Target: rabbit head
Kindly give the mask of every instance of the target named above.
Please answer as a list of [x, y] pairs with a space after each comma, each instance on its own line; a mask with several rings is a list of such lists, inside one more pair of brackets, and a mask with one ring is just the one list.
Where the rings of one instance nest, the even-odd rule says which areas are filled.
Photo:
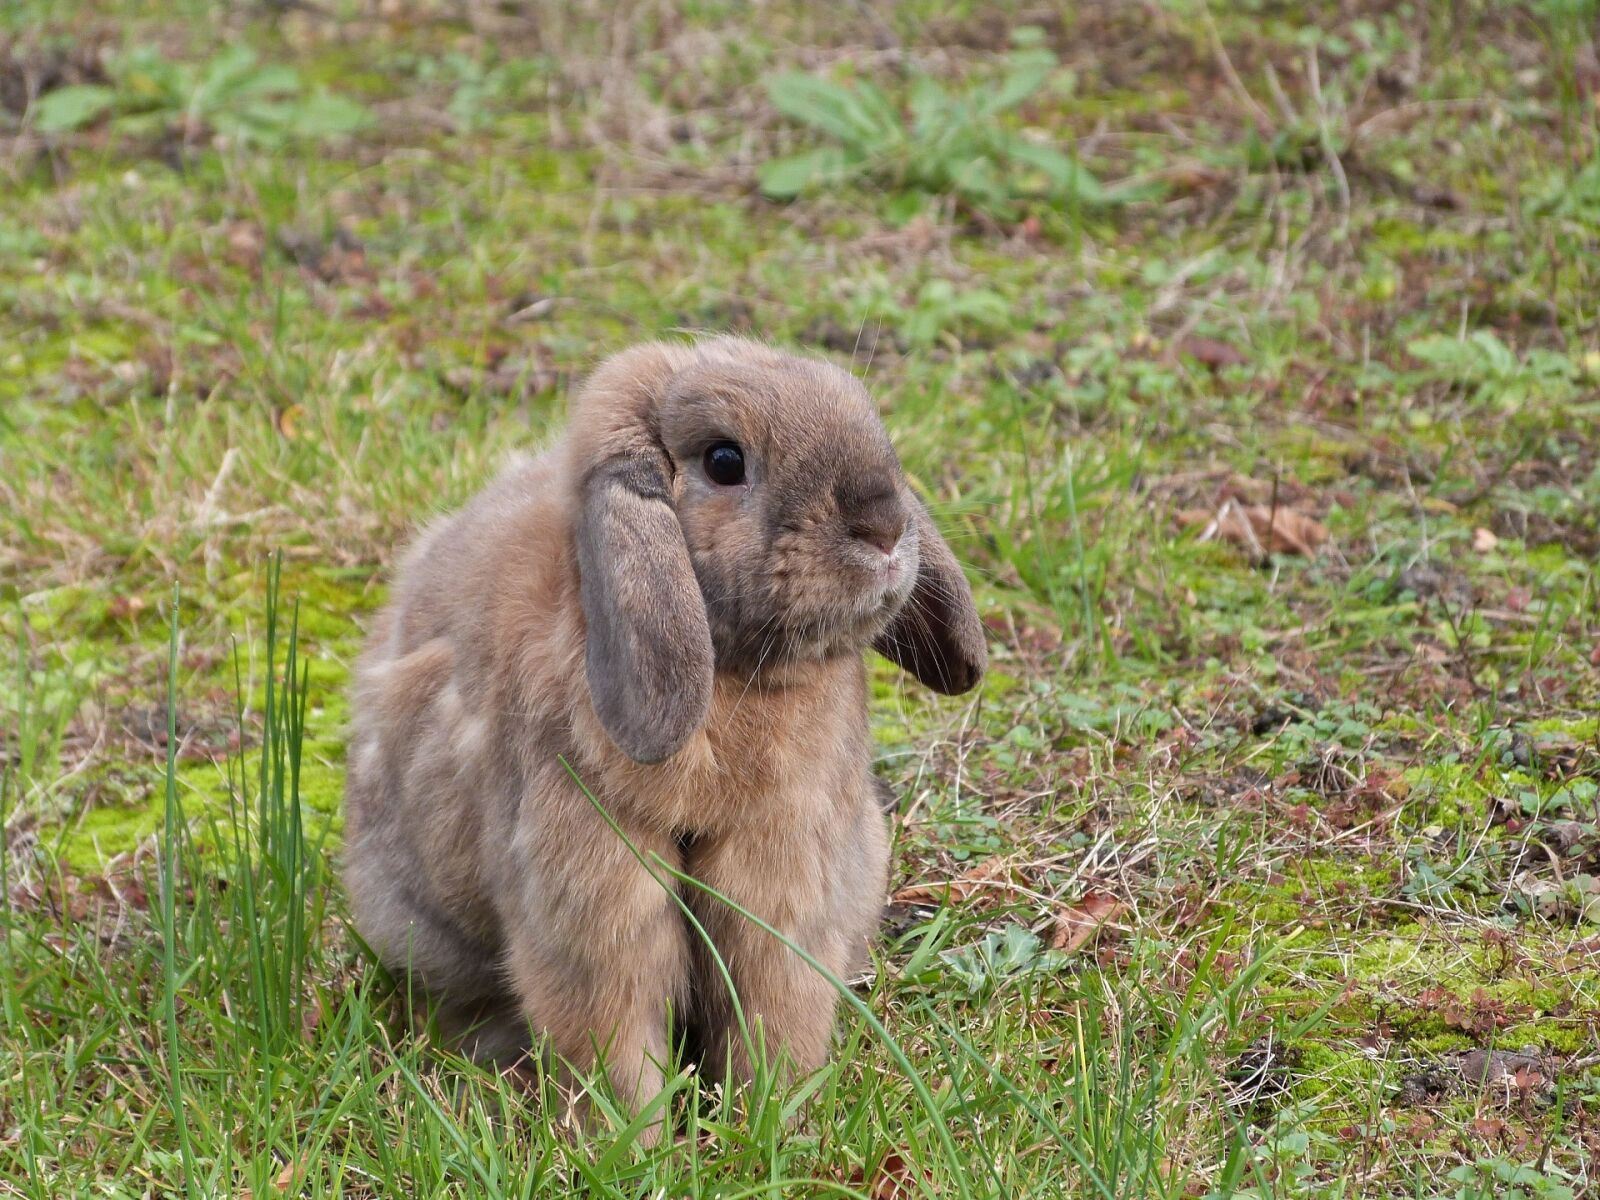
[[599, 369], [575, 399], [568, 441], [578, 497], [575, 518], [582, 605], [587, 627], [586, 672], [596, 713], [615, 743], [633, 760], [650, 764], [671, 756], [705, 720], [715, 671], [755, 678], [873, 646], [936, 690], [952, 695], [975, 686], [986, 664], [983, 633], [965, 577], [905, 478], [870, 396], [852, 375], [830, 364], [732, 338], [689, 347], [648, 345], [617, 356]]

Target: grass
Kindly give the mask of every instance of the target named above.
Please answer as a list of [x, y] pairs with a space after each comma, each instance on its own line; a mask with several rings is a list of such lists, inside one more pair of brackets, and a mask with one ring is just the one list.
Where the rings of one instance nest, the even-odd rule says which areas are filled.
[[[1597, 1191], [1600, 1026], [1600, 576], [1600, 169], [1592, 1], [1001, 6], [770, 4], [753, 24], [736, 5], [231, 4], [13, 4], [0, 28], [0, 626], [9, 652], [0, 679], [0, 1196], [1207, 1197], [1580, 1195]], [[608, 352], [647, 336], [744, 329], [848, 362], [874, 390], [906, 465], [970, 569], [991, 636], [992, 671], [978, 697], [940, 701], [873, 664], [879, 770], [899, 795], [893, 888], [872, 980], [850, 992], [834, 1065], [788, 1092], [767, 1081], [736, 1101], [684, 1077], [667, 1097], [677, 1136], [647, 1151], [627, 1121], [577, 1134], [549, 1080], [492, 1076], [432, 1050], [348, 930], [335, 877], [348, 668], [405, 537], [561, 423], [565, 387]], [[912, 92], [932, 81], [962, 104], [963, 139], [1005, 149], [970, 187], [956, 158], [910, 164], [852, 143], [849, 172], [780, 202], [761, 193], [764, 166], [830, 147], [829, 123], [786, 116], [769, 87], [794, 72], [827, 75], [840, 105], [870, 82], [889, 108], [878, 129], [914, 129]], [[249, 76], [203, 98], [183, 90], [219, 74], [218, 35], [295, 74], [254, 121]], [[1095, 203], [1067, 203], [1027, 170], [1028, 142], [1056, 147], [1098, 184]], [[114, 89], [98, 117], [67, 94], [42, 130], [29, 105], [71, 86]], [[1054, 56], [1022, 101], [972, 117], [998, 83]], [[127, 61], [160, 62], [161, 87], [141, 92]]]

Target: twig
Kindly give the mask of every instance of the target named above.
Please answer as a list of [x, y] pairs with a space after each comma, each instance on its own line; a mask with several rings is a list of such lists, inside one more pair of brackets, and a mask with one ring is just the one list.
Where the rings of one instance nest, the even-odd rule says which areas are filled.
[[1202, 6], [1208, 34], [1215, 54], [1225, 77], [1230, 85], [1237, 93], [1254, 115], [1259, 133], [1264, 136], [1272, 129], [1273, 122], [1270, 116], [1252, 96], [1235, 69], [1220, 36], [1208, 6]]

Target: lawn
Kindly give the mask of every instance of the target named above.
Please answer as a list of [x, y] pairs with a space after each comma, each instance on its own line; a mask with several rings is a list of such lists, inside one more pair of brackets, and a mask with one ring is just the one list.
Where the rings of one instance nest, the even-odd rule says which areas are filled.
[[[1155, 0], [1044, 4], [410, 0], [15, 0], [0, 13], [0, 913], [0, 1195], [43, 1197], [1171, 1197], [1568, 1197], [1600, 1193], [1600, 19], [1596, 0]], [[336, 873], [349, 669], [407, 536], [559, 427], [571, 383], [635, 340], [737, 331], [826, 355], [858, 373], [976, 589], [992, 665], [979, 693], [943, 700], [872, 660], [878, 771], [895, 796], [893, 879], [872, 977], [849, 990], [835, 1064], [792, 1088], [767, 1080], [739, 1095], [680, 1073], [665, 1096], [675, 1135], [647, 1149], [626, 1116], [579, 1131], [549, 1080], [487, 1073], [432, 1047], [349, 930]]]

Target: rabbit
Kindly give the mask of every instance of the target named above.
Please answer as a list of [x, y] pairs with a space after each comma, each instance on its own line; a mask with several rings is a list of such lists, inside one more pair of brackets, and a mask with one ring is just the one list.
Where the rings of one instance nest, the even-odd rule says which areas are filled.
[[570, 1084], [603, 1065], [618, 1099], [635, 1111], [662, 1088], [670, 1025], [687, 1033], [703, 1074], [749, 1078], [752, 1063], [717, 963], [672, 896], [675, 891], [704, 927], [764, 1048], [802, 1074], [826, 1062], [836, 1013], [833, 985], [790, 949], [728, 906], [659, 869], [658, 860], [712, 887], [782, 932], [840, 978], [863, 964], [888, 883], [888, 830], [871, 763], [863, 650], [871, 646], [942, 694], [974, 688], [987, 665], [984, 633], [963, 571], [908, 484], [867, 391], [848, 371], [751, 341], [720, 337], [693, 344], [643, 343], [604, 362], [575, 394], [564, 435], [544, 454], [514, 464], [460, 511], [428, 527], [404, 559], [354, 674], [342, 869], [357, 931], [383, 963], [426, 995], [442, 1031], [480, 1060], [512, 1062], [538, 1038]]

